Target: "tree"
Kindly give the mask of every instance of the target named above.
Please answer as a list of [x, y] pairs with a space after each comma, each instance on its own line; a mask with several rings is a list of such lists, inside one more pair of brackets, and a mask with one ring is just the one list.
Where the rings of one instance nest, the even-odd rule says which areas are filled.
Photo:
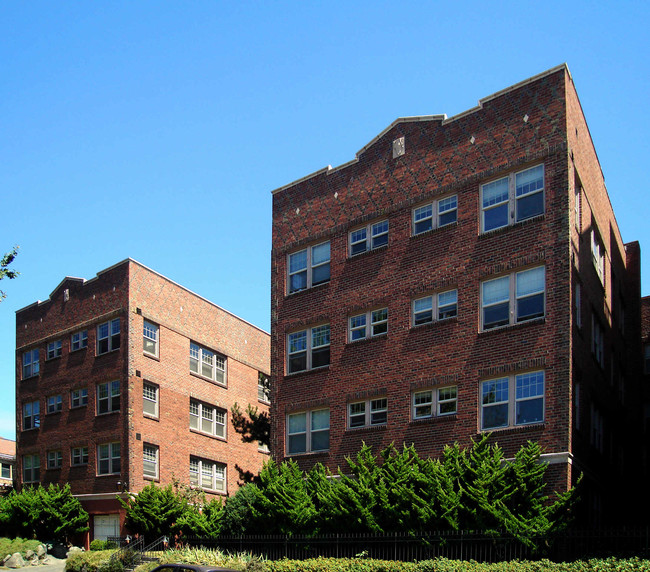
[[[242, 436], [242, 441], [246, 443], [257, 442], [267, 446], [270, 446], [270, 420], [267, 412], [260, 412], [257, 406], [247, 405], [245, 414], [236, 401], [231, 409], [231, 420], [234, 430]], [[262, 398], [267, 401], [270, 399], [270, 382], [268, 376], [260, 372], [258, 379], [258, 388]]]
[[[15, 246], [12, 251], [4, 255], [0, 260], [0, 279], [1, 281], [3, 278], [14, 279], [20, 274], [17, 271], [9, 269], [9, 265], [13, 262], [17, 255], [18, 251], [18, 246]], [[6, 296], [4, 291], [0, 290], [0, 303]]]
[[174, 491], [171, 484], [161, 488], [152, 483], [143, 488], [139, 495], [131, 494], [126, 501], [118, 499], [126, 511], [125, 525], [132, 533], [144, 535], [148, 541], [152, 541], [164, 535], [172, 535], [179, 531], [178, 520], [188, 509], [188, 501]]

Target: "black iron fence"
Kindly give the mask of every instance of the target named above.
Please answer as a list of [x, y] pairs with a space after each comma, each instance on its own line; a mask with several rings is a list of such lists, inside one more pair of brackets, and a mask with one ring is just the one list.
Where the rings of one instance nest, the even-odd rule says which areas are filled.
[[404, 561], [418, 561], [442, 557], [461, 560], [475, 560], [481, 562], [496, 562], [517, 559], [533, 560], [547, 558], [558, 562], [614, 556], [650, 558], [650, 528], [637, 529], [616, 529], [593, 531], [566, 531], [555, 537], [534, 537], [529, 545], [505, 534], [487, 534], [483, 532], [461, 531], [424, 532], [416, 534], [335, 534], [315, 536], [257, 535], [225, 536], [214, 539], [184, 537], [176, 544], [194, 547], [215, 548], [232, 553], [250, 553], [274, 560], [284, 558], [303, 560], [320, 556], [344, 558], [363, 557]]

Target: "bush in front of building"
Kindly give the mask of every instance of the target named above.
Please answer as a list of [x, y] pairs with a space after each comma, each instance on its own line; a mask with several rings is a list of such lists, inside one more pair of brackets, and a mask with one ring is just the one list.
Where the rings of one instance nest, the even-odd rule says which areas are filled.
[[69, 484], [62, 486], [51, 484], [49, 486], [27, 487], [20, 492], [14, 491], [0, 501], [0, 534], [11, 537], [20, 536], [62, 543], [66, 543], [73, 537], [88, 530], [88, 515], [82, 506], [79, 500], [72, 495]]
[[70, 555], [66, 560], [65, 569], [66, 572], [97, 572], [101, 567], [109, 562], [111, 556], [116, 550], [99, 550], [84, 552], [76, 552]]

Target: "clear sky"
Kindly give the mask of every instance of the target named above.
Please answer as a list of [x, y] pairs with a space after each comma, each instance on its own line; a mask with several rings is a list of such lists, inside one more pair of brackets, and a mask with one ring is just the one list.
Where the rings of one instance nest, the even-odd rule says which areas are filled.
[[15, 439], [15, 311], [49, 295], [66, 275], [91, 279], [97, 272], [130, 256], [267, 331], [270, 326], [271, 191], [319, 169], [344, 163], [398, 117], [447, 113], [448, 117], [475, 106], [479, 99], [567, 61], [571, 70], [600, 160], [624, 241], [641, 241], [643, 263], [643, 294], [650, 295], [650, 237], [648, 184], [637, 182], [640, 167], [649, 160], [650, 120], [650, 5], [647, 1], [447, 2], [372, 1], [340, 2], [157, 1], [91, 2], [6, 0], [0, 3], [0, 195], [3, 209], [0, 230], [0, 253], [20, 244], [20, 253], [13, 267], [22, 273], [17, 280], [0, 282], [8, 297], [0, 306], [0, 436]]

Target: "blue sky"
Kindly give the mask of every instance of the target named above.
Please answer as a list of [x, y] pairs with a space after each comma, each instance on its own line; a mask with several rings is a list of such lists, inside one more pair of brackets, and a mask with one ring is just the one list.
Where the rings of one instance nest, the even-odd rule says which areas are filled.
[[446, 113], [449, 117], [476, 105], [477, 100], [566, 61], [573, 75], [624, 240], [640, 240], [643, 254], [643, 294], [650, 295], [650, 233], [647, 184], [637, 180], [640, 166], [648, 160], [650, 81], [650, 5], [646, 2], [419, 2], [222, 2], [210, 1], [126, 2], [19, 1], [0, 2], [0, 195], [4, 207], [0, 232], [0, 253], [21, 245], [14, 267], [22, 273], [18, 280], [0, 282], [8, 296], [0, 308], [0, 437], [15, 438], [14, 396], [15, 310], [47, 297], [66, 275], [90, 279], [99, 271], [129, 256], [268, 331], [270, 326], [271, 191], [323, 167], [344, 163], [397, 117]]

